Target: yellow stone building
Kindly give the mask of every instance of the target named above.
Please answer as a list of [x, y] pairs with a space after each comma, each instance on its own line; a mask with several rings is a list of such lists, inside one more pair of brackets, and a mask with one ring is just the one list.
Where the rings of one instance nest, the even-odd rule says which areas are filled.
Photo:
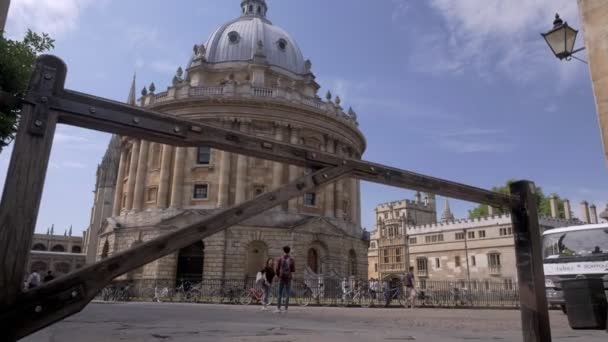
[[[312, 72], [312, 63], [304, 58], [295, 40], [287, 32], [267, 20], [268, 6], [264, 0], [246, 0], [241, 3], [240, 16], [220, 26], [205, 43], [194, 45], [191, 59], [184, 70], [179, 68], [168, 89], [157, 93], [154, 84], [142, 91], [141, 106], [175, 116], [278, 141], [304, 145], [309, 148], [359, 159], [366, 148], [365, 138], [359, 129], [355, 111], [342, 109], [340, 99], [328, 93], [323, 101], [317, 94], [319, 87]], [[163, 234], [175, 227], [157, 228], [170, 219], [182, 215], [206, 215], [242, 202], [279, 187], [311, 170], [216, 150], [203, 146], [196, 148], [173, 147], [127, 137], [114, 137], [99, 169], [91, 225], [86, 236], [89, 261], [106, 257]], [[267, 257], [280, 257], [283, 245], [290, 245], [297, 263], [297, 277], [333, 274], [367, 277], [367, 242], [360, 224], [360, 183], [354, 179], [343, 179], [212, 236], [179, 252], [156, 261], [127, 276], [134, 281], [175, 283], [183, 279], [193, 280], [226, 278], [237, 279], [255, 275]], [[135, 104], [135, 87], [133, 83], [128, 103]]]
[[[441, 219], [437, 222], [433, 195], [426, 195], [425, 201], [421, 203], [419, 193], [414, 200], [406, 200], [380, 204], [376, 209], [376, 226], [371, 235], [370, 246], [368, 254], [369, 277], [380, 279], [401, 279], [408, 267], [413, 266], [418, 280], [423, 282], [436, 281], [471, 281], [473, 285], [502, 283], [506, 289], [512, 289], [517, 280], [513, 234], [510, 215], [492, 215], [479, 219], [455, 220], [446, 199]], [[579, 224], [579, 220], [571, 217], [569, 204], [566, 200], [567, 218], [558, 218], [557, 202], [552, 198], [553, 217], [540, 217], [540, 225], [543, 230]], [[587, 222], [597, 221], [597, 216], [594, 210], [590, 216], [586, 202], [582, 202], [581, 214], [587, 213]], [[422, 220], [415, 219], [422, 216]]]

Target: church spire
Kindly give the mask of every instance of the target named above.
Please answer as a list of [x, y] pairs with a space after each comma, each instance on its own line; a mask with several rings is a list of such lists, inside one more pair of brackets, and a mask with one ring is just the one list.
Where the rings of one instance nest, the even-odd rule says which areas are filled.
[[127, 104], [134, 106], [136, 105], [136, 94], [135, 90], [136, 84], [136, 74], [134, 73], [131, 86], [130, 89], [129, 95], [127, 100]]
[[242, 0], [241, 3], [242, 16], [255, 16], [265, 18], [267, 13], [268, 7], [265, 0]]
[[447, 198], [445, 198], [445, 204], [443, 212], [441, 218], [441, 222], [445, 223], [447, 222], [454, 221], [454, 216], [450, 209], [449, 202]]

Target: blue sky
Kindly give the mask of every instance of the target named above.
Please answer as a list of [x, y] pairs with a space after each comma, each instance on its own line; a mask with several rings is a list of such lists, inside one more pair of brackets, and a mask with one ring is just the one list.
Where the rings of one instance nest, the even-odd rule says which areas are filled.
[[[355, 109], [368, 144], [364, 159], [487, 188], [511, 178], [533, 180], [548, 193], [554, 192], [571, 200], [575, 214], [579, 215], [579, 203], [586, 199], [604, 210], [607, 199], [608, 172], [603, 156], [593, 96], [587, 66], [576, 61], [560, 62], [552, 56], [539, 33], [550, 28], [554, 13], [559, 12], [573, 27], [580, 27], [576, 2], [569, 0], [502, 1], [498, 0], [331, 0], [269, 0], [269, 19], [292, 34], [307, 58], [311, 59], [317, 79], [322, 86], [321, 95], [329, 90]], [[120, 1], [114, 0], [12, 0], [6, 32], [9, 36], [19, 38], [27, 27], [50, 33], [56, 40], [55, 53], [68, 64], [67, 88], [121, 101], [126, 100], [132, 75], [136, 71], [138, 90], [154, 81], [159, 90], [169, 85], [176, 68], [186, 64], [194, 44], [204, 42], [216, 27], [239, 14], [240, 0]], [[109, 140], [109, 135], [70, 127], [60, 127], [54, 144], [37, 227], [38, 233], [55, 223], [56, 232], [73, 225], [75, 233], [85, 230], [89, 222], [96, 168]], [[413, 196], [409, 191], [365, 183], [362, 187], [363, 226], [373, 229], [373, 208], [379, 203]], [[452, 200], [450, 204], [457, 217], [464, 217], [473, 204]], [[10, 149], [0, 154], [0, 186], [4, 184]]]

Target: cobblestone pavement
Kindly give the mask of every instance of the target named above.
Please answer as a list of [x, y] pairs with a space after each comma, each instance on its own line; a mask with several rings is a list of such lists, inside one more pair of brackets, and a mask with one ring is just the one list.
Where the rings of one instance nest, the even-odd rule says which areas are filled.
[[[406, 341], [411, 340], [436, 342], [453, 341], [522, 341], [520, 326], [520, 313], [516, 310], [415, 309], [409, 309], [292, 307], [288, 314], [275, 314], [271, 312], [261, 312], [259, 306], [248, 306], [140, 303], [121, 304], [91, 304], [79, 314], [21, 341], [28, 342], [172, 341], [273, 341], [277, 342], [298, 341]], [[566, 316], [557, 311], [551, 311], [551, 318], [554, 341], [579, 341], [583, 342], [604, 341], [608, 340], [608, 333], [603, 331], [571, 330], [568, 325]]]

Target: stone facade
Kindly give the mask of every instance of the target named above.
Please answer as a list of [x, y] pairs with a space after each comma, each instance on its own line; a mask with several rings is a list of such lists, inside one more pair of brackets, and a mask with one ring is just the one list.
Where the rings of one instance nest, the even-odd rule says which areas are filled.
[[608, 14], [608, 2], [601, 0], [577, 0], [582, 26], [584, 33], [584, 41], [589, 62], [590, 73], [596, 105], [600, 130], [604, 148], [605, 157], [608, 162], [608, 45], [606, 42], [606, 32], [608, 28], [608, 24], [605, 19]]
[[[365, 139], [358, 127], [355, 112], [351, 109], [344, 113], [339, 97], [327, 96], [324, 102], [316, 94], [319, 87], [312, 72], [310, 61], [304, 61], [293, 39], [266, 19], [267, 6], [263, 0], [243, 0], [242, 16], [225, 25], [213, 34], [207, 44], [195, 45], [193, 56], [184, 73], [180, 67], [167, 91], [156, 94], [154, 85], [144, 89], [139, 102], [141, 106], [179, 117], [265, 138], [304, 146], [311, 149], [360, 159], [366, 147]], [[96, 240], [90, 237], [88, 249], [95, 249], [98, 260], [175, 229], [169, 222], [207, 214], [242, 202], [279, 187], [312, 170], [202, 147], [194, 148], [175, 147], [122, 136], [118, 144], [116, 179], [113, 189], [112, 210], [109, 215], [102, 214], [93, 220], [89, 234], [97, 234]], [[360, 201], [359, 180], [342, 179], [315, 192], [292, 200], [253, 219], [207, 238], [195, 248], [189, 248], [156, 261], [125, 277], [136, 280], [176, 282], [183, 278], [241, 278], [254, 275], [262, 266], [267, 257], [280, 257], [283, 245], [289, 245], [297, 261], [297, 276], [331, 274], [367, 277], [367, 242], [360, 224]], [[250, 37], [254, 29], [268, 30], [263, 37]], [[136, 105], [133, 83], [128, 103]], [[257, 46], [250, 57], [242, 57], [252, 46]], [[102, 202], [95, 200], [93, 213], [101, 213], [96, 207]]]
[[[372, 233], [368, 254], [369, 276], [373, 278], [401, 278], [408, 267], [413, 266], [418, 279], [430, 281], [437, 280], [502, 282], [510, 289], [517, 279], [513, 233], [510, 215], [494, 215], [480, 219], [454, 220], [447, 201], [442, 216], [442, 221], [438, 223], [417, 224], [406, 221], [407, 215], [395, 214], [396, 219], [378, 220], [376, 228]], [[543, 230], [579, 224], [578, 219], [540, 218], [540, 225]], [[381, 204], [376, 208], [385, 208], [387, 204]], [[409, 203], [413, 201], [401, 201], [395, 203]]]
[[53, 235], [52, 228], [45, 234], [34, 234], [33, 242], [26, 272], [28, 274], [33, 271], [37, 271], [42, 274], [46, 272], [51, 269], [57, 276], [69, 273], [81, 267], [85, 264], [85, 256], [83, 253], [83, 238], [71, 236], [71, 229], [63, 235]]

